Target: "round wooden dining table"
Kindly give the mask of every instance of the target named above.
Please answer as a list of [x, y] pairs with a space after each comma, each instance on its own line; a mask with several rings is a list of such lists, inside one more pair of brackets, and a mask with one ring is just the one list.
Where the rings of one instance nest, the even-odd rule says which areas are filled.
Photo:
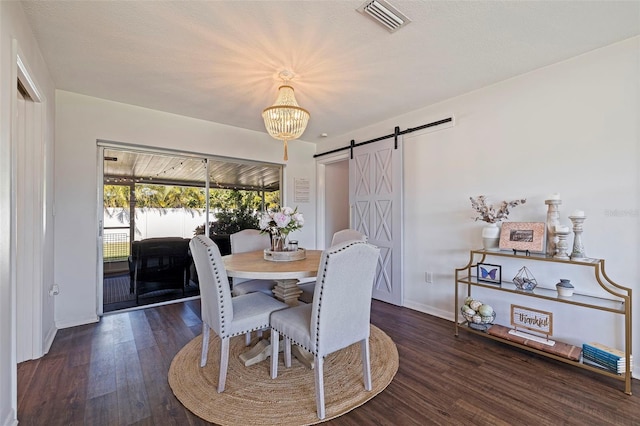
[[[277, 282], [273, 292], [275, 297], [290, 306], [295, 306], [299, 304], [298, 296], [302, 293], [297, 284], [301, 278], [315, 277], [318, 271], [322, 250], [306, 250], [306, 258], [293, 261], [273, 261], [264, 259], [264, 252], [262, 250], [228, 255], [222, 257], [228, 276], [246, 279], [271, 279]], [[240, 358], [246, 367], [262, 361], [270, 356], [271, 348], [269, 340], [261, 340], [250, 350], [241, 354]], [[292, 354], [309, 368], [313, 368], [313, 356], [309, 353], [296, 345], [292, 345]]]
[[306, 250], [306, 258], [292, 261], [273, 261], [264, 259], [264, 254], [262, 250], [233, 254], [222, 257], [228, 277], [248, 279], [270, 279], [276, 281], [276, 285], [273, 291], [275, 297], [291, 306], [295, 306], [299, 304], [298, 297], [302, 292], [297, 284], [300, 279], [317, 276], [322, 250]]

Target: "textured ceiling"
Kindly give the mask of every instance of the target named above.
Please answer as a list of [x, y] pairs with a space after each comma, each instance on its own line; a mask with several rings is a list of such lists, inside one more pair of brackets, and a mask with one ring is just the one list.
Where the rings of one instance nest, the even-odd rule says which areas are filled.
[[[103, 174], [105, 184], [139, 184], [174, 185], [198, 187], [205, 187], [206, 166], [204, 157], [184, 156], [123, 149], [115, 149], [105, 148], [104, 153]], [[224, 159], [208, 158], [209, 166], [209, 180], [210, 188], [257, 190], [272, 191], [279, 190], [282, 169], [280, 165]]]
[[356, 11], [363, 1], [331, 1], [25, 1], [21, 2], [57, 87], [64, 90], [264, 132], [261, 111], [274, 102], [279, 82], [277, 72], [288, 68], [296, 74], [293, 83], [299, 104], [311, 112], [311, 120], [302, 140], [321, 143], [321, 134], [339, 135], [571, 57], [640, 34], [640, 1], [389, 1], [413, 21], [393, 34]]

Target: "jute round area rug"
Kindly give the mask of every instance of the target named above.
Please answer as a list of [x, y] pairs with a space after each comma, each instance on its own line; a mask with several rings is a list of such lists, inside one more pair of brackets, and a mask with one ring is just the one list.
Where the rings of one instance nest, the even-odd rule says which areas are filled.
[[[232, 338], [230, 344], [230, 356], [225, 391], [217, 394], [220, 340], [211, 332], [208, 362], [204, 368], [199, 367], [202, 339], [201, 335], [189, 342], [174, 358], [170, 366], [168, 378], [173, 392], [183, 405], [198, 416], [210, 422], [222, 425], [307, 425], [319, 423], [316, 412], [314, 372], [293, 358], [291, 368], [285, 368], [281, 351], [277, 379], [270, 379], [270, 359], [245, 368], [237, 355], [249, 349], [244, 345], [244, 335]], [[391, 338], [372, 324], [370, 340], [372, 391], [364, 391], [360, 346], [356, 344], [325, 357], [324, 376], [326, 415], [325, 421], [339, 416], [363, 404], [385, 389], [392, 380], [398, 370], [398, 351]]]

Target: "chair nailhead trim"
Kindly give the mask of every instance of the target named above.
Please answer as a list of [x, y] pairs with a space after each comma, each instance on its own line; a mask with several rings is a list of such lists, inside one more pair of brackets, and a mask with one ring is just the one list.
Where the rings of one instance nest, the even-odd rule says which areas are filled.
[[[319, 292], [318, 303], [318, 308], [322, 307], [321, 306], [324, 287], [326, 276], [326, 271], [330, 256], [334, 253], [337, 253], [355, 245], [360, 244], [367, 244], [367, 241], [354, 241], [349, 244], [345, 246], [335, 250], [326, 252], [326, 258], [324, 266], [322, 269], [322, 278]], [[316, 347], [319, 347], [320, 331], [318, 325], [316, 328]], [[316, 318], [316, 324], [319, 324], [320, 320], [320, 309], [318, 311]]]
[[233, 337], [245, 334], [247, 332], [253, 331], [262, 330], [266, 328], [269, 328], [269, 324], [267, 323], [268, 324], [264, 324], [261, 326], [257, 326], [249, 330], [243, 331], [239, 331], [232, 334], [226, 337]]

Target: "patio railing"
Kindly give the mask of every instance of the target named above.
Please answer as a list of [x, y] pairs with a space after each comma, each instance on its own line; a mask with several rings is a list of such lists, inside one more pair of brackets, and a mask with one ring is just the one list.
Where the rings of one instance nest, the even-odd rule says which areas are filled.
[[105, 233], [103, 237], [103, 258], [104, 262], [114, 262], [126, 260], [130, 253], [130, 242], [128, 233]]

